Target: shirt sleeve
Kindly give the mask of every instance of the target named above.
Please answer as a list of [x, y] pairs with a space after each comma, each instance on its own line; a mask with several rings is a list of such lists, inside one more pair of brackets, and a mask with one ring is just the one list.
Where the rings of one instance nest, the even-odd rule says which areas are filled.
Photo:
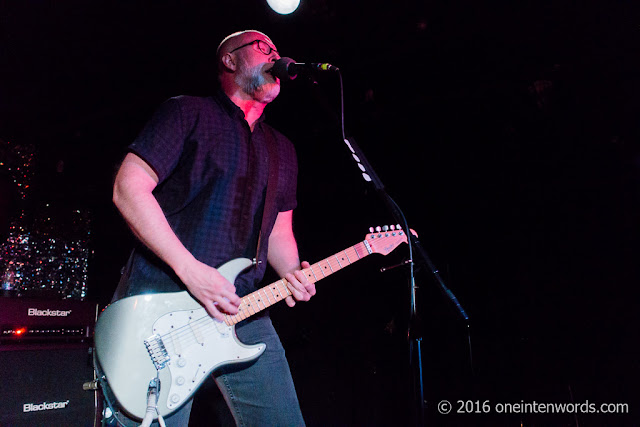
[[158, 176], [160, 182], [164, 181], [171, 173], [179, 161], [185, 141], [185, 134], [180, 103], [178, 98], [171, 98], [163, 103], [156, 111], [135, 140], [127, 149], [140, 157], [151, 166]]

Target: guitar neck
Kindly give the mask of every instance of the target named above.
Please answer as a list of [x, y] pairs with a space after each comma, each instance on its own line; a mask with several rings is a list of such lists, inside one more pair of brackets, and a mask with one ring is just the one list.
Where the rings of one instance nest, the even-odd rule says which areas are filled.
[[[227, 315], [225, 322], [229, 326], [234, 325], [284, 299], [291, 294], [285, 279], [281, 279], [249, 294], [242, 298], [236, 315]], [[371, 254], [371, 250], [366, 241], [363, 241], [316, 263], [307, 268], [302, 270], [310, 283], [314, 283]]]

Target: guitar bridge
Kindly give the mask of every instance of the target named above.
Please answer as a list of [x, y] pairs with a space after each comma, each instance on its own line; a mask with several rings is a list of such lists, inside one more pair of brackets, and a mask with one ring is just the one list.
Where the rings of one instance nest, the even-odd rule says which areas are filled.
[[144, 341], [145, 346], [157, 370], [163, 369], [170, 362], [170, 358], [160, 335], [156, 334], [148, 338]]

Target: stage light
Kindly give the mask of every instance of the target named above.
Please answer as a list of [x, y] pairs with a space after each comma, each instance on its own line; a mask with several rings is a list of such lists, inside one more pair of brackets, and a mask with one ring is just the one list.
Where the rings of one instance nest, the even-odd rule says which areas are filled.
[[289, 14], [295, 11], [298, 7], [300, 3], [300, 0], [267, 0], [267, 2], [272, 9], [276, 12], [280, 14]]

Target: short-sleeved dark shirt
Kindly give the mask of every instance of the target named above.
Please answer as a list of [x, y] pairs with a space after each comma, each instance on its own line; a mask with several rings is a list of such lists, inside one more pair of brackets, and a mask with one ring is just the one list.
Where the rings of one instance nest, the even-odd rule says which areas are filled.
[[[255, 258], [259, 234], [262, 223], [269, 165], [266, 134], [274, 135], [279, 156], [277, 187], [275, 205], [267, 208], [267, 228], [262, 231], [259, 264], [239, 276], [235, 283], [238, 295], [242, 296], [255, 290], [266, 269], [267, 242], [278, 213], [294, 209], [296, 205], [297, 162], [294, 147], [288, 139], [273, 129], [269, 132], [262, 116], [251, 131], [241, 110], [221, 91], [211, 97], [197, 97], [183, 96], [169, 99], [158, 110], [128, 149], [148, 163], [158, 175], [159, 181], [154, 194], [174, 232], [189, 251], [200, 261], [215, 267], [238, 257]], [[169, 267], [144, 246], [140, 245], [133, 252], [116, 293], [115, 299], [147, 292], [170, 292], [184, 290], [184, 286]]]

